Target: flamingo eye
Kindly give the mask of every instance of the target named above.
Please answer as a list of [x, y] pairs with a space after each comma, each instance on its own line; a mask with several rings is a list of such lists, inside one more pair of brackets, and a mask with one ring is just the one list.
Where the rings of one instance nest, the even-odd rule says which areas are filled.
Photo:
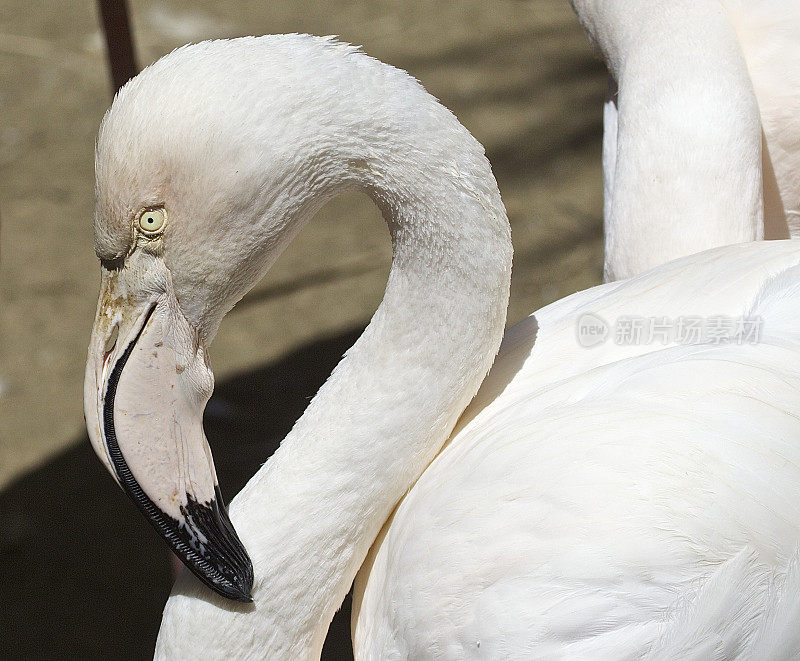
[[147, 236], [154, 236], [160, 233], [164, 228], [166, 221], [166, 214], [163, 208], [153, 208], [149, 209], [145, 209], [140, 215], [138, 219], [138, 228]]

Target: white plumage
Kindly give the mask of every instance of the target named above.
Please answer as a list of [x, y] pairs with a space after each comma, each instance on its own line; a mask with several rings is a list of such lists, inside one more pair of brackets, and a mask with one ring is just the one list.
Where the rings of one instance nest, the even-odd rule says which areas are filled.
[[581, 22], [605, 60], [612, 78], [604, 113], [603, 168], [604, 172], [605, 280], [626, 278], [675, 258], [720, 245], [757, 239], [800, 238], [800, 4], [791, 0], [693, 0], [617, 1], [571, 0]]
[[[126, 301], [177, 301], [169, 310], [197, 330], [194, 351], [203, 354], [223, 316], [324, 200], [346, 188], [359, 187], [373, 197], [387, 219], [395, 252], [385, 297], [364, 335], [351, 348], [280, 447], [231, 504], [230, 516], [254, 563], [253, 605], [223, 600], [185, 571], [166, 606], [156, 651], [158, 658], [316, 658], [331, 619], [357, 572], [353, 616], [354, 646], [357, 658], [666, 658], [687, 649], [699, 658], [759, 658], [760, 652], [796, 654], [799, 641], [788, 612], [796, 613], [800, 532], [800, 338], [793, 324], [800, 311], [800, 251], [789, 241], [730, 246], [675, 261], [625, 282], [608, 284], [562, 299], [509, 330], [488, 377], [503, 331], [510, 272], [510, 245], [506, 214], [482, 148], [455, 119], [407, 75], [332, 40], [290, 35], [205, 43], [178, 50], [144, 72], [123, 90], [105, 120], [98, 143], [97, 251], [105, 260], [124, 258], [114, 288], [126, 282]], [[612, 326], [621, 318], [744, 317], [764, 320], [759, 341], [615, 344], [612, 337], [588, 349], [577, 342], [578, 323], [585, 313]], [[162, 205], [169, 218], [163, 236], [151, 240], [130, 229], [131, 209]], [[93, 401], [88, 395], [87, 421], [93, 441], [102, 438]], [[126, 261], [147, 253], [149, 272], [133, 274]], [[98, 388], [91, 353], [86, 388]], [[102, 326], [92, 344], [103, 347]]]
[[[544, 308], [508, 332], [493, 369], [447, 445], [401, 503], [357, 579], [354, 612], [355, 646], [365, 658], [698, 658], [789, 658], [761, 654], [770, 644], [800, 653], [800, 635], [785, 623], [770, 633], [771, 618], [798, 606], [787, 580], [797, 581], [800, 457], [798, 438], [800, 363], [793, 316], [800, 310], [800, 252], [789, 242], [732, 246], [684, 258], [623, 283], [586, 290]], [[580, 347], [574, 335], [579, 318], [588, 312], [601, 318], [707, 316], [710, 309], [721, 315], [763, 319], [765, 333], [758, 344], [643, 345]]]

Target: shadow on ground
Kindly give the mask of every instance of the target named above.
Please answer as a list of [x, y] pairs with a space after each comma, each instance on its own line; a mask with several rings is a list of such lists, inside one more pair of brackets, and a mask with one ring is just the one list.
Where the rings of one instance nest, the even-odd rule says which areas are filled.
[[[101, 466], [85, 437], [69, 450], [13, 483], [0, 496], [0, 570], [2, 574], [0, 628], [0, 658], [151, 659], [162, 610], [172, 583], [169, 554], [166, 547]], [[213, 450], [223, 494], [235, 494], [275, 449], [343, 354], [361, 333], [361, 328], [305, 346], [275, 363], [218, 384], [206, 412], [205, 429]], [[353, 658], [349, 635], [349, 597], [330, 628], [322, 659]]]

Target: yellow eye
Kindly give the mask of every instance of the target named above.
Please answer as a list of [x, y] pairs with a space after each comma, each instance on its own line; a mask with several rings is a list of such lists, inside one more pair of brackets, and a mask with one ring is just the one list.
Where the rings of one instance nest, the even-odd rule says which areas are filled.
[[138, 220], [139, 229], [146, 235], [151, 236], [159, 233], [163, 228], [166, 222], [166, 215], [164, 209], [158, 208], [153, 209], [148, 209], [142, 212]]

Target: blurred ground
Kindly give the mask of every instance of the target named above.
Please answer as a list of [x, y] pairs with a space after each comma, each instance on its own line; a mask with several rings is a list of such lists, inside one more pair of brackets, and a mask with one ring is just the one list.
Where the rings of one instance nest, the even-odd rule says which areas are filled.
[[[0, 0], [0, 467], [0, 570], [3, 574], [0, 657], [147, 658], [170, 581], [167, 556], [157, 539], [89, 453], [81, 412], [82, 371], [99, 281], [91, 234], [94, 134], [111, 95], [94, 1]], [[205, 38], [292, 31], [332, 34], [362, 46], [372, 55], [409, 71], [449, 107], [486, 147], [512, 221], [515, 256], [509, 323], [515, 322], [547, 302], [599, 282], [601, 274], [601, 108], [605, 79], [566, 0], [440, 0], [436, 3], [393, 0], [194, 1], [131, 0], [132, 18], [140, 64], [146, 64], [180, 44]], [[211, 350], [218, 386], [207, 412], [207, 432], [217, 459], [223, 491], [230, 498], [267, 457], [380, 302], [391, 251], [383, 222], [369, 200], [354, 194], [331, 202], [299, 237], [266, 278], [228, 315]]]

